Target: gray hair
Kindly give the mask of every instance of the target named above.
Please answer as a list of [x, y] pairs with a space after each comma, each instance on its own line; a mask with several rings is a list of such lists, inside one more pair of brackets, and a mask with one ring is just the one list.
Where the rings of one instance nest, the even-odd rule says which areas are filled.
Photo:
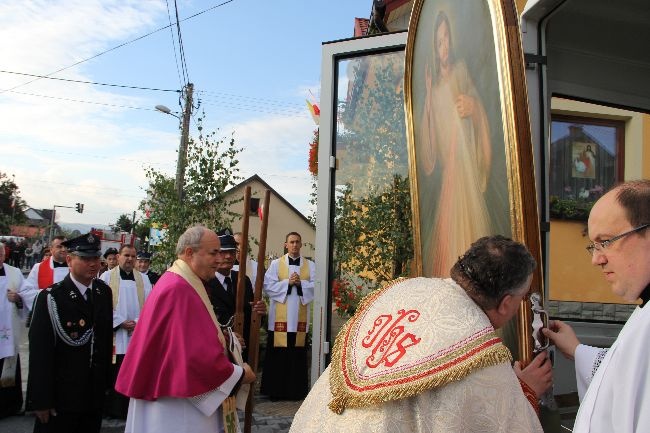
[[190, 248], [194, 251], [197, 251], [199, 248], [201, 240], [203, 236], [209, 229], [202, 225], [195, 225], [190, 227], [179, 237], [176, 248], [176, 254], [180, 255], [184, 252], [186, 248]]

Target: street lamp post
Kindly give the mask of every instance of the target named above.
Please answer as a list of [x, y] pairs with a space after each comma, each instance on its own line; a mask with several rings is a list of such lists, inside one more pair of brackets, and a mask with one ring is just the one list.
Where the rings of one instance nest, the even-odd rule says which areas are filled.
[[181, 118], [172, 113], [170, 109], [163, 105], [156, 105], [155, 109], [166, 114], [168, 114], [178, 118], [181, 122], [181, 138], [179, 147], [175, 185], [179, 201], [179, 202], [183, 202], [183, 195], [184, 177], [187, 160], [187, 149], [189, 137], [189, 126], [192, 107], [193, 89], [193, 83], [188, 83], [185, 88], [185, 105], [183, 115], [183, 117]]

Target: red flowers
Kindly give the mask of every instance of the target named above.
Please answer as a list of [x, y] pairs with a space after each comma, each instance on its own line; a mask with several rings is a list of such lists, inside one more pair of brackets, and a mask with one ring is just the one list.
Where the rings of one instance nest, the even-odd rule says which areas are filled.
[[312, 141], [309, 145], [309, 155], [308, 162], [309, 166], [308, 167], [309, 171], [313, 176], [317, 176], [318, 172], [318, 156], [319, 134], [319, 129], [317, 128], [314, 132], [314, 136]]
[[349, 281], [336, 279], [332, 284], [332, 298], [336, 307], [337, 313], [342, 317], [349, 317], [354, 314], [365, 292], [363, 286], [359, 285], [352, 285]]

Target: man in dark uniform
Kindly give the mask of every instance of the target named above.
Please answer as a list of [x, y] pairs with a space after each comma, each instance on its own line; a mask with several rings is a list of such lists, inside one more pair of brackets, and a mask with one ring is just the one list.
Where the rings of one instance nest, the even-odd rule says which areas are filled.
[[[237, 245], [231, 231], [227, 228], [218, 232], [221, 246], [218, 254], [219, 260], [217, 271], [214, 278], [206, 284], [209, 290], [209, 296], [218, 320], [223, 327], [233, 327], [237, 293], [238, 271], [232, 271], [235, 260]], [[250, 334], [251, 315], [253, 309], [259, 314], [266, 314], [266, 304], [261, 300], [256, 303], [253, 302], [254, 294], [250, 279], [246, 275], [245, 280], [244, 311], [244, 335], [238, 337], [244, 349], [242, 354], [245, 362], [248, 358], [248, 352], [246, 346], [246, 342]]]
[[62, 243], [69, 250], [66, 259], [70, 272], [63, 280], [40, 292], [36, 300], [29, 335], [29, 346], [30, 354], [26, 409], [35, 412], [37, 417], [34, 432], [71, 433], [96, 433], [100, 432], [105, 392], [110, 382], [109, 369], [112, 352], [112, 295], [109, 286], [95, 277], [99, 268], [100, 237], [89, 233]]
[[144, 251], [138, 251], [136, 257], [137, 262], [136, 265], [136, 269], [148, 277], [150, 282], [152, 286], [157, 282], [160, 277], [159, 274], [149, 269], [151, 261], [151, 253]]

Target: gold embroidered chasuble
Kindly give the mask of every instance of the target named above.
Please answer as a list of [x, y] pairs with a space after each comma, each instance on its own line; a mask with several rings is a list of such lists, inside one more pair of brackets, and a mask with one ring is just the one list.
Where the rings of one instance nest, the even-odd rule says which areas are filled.
[[452, 279], [415, 278], [398, 280], [372, 293], [363, 300], [355, 316], [348, 321], [337, 337], [330, 366], [318, 380], [294, 418], [290, 432], [447, 432], [542, 432], [536, 414], [526, 399], [510, 364], [511, 355], [496, 334], [485, 314]]
[[[274, 343], [274, 347], [287, 347], [287, 304], [285, 299], [285, 303], [275, 302], [275, 308]], [[295, 347], [305, 347], [307, 324], [308, 310], [306, 304], [298, 303], [298, 318]], [[287, 253], [278, 261], [278, 280], [288, 280], [290, 276], [289, 274], [288, 255]], [[310, 280], [310, 272], [308, 260], [302, 258], [299, 273], [301, 280]]]

